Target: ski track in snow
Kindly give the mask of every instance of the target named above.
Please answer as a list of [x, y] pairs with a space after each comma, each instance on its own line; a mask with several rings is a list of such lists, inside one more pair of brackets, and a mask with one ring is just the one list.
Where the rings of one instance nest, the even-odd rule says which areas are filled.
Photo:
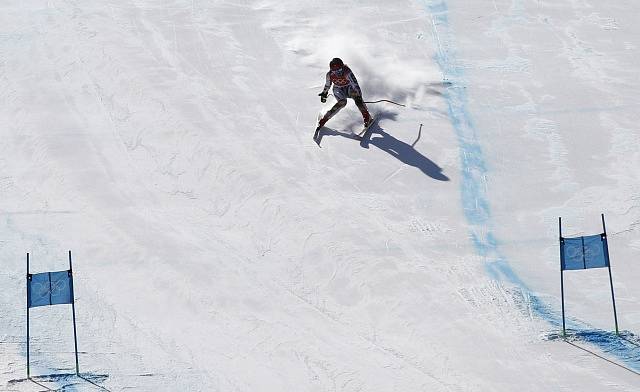
[[[461, 152], [462, 172], [463, 181], [461, 189], [464, 214], [470, 225], [472, 239], [478, 254], [485, 259], [487, 272], [497, 281], [505, 281], [518, 287], [536, 316], [543, 318], [556, 330], [561, 329], [562, 325], [561, 314], [543, 301], [518, 277], [502, 254], [492, 230], [491, 212], [486, 191], [486, 179], [487, 171], [476, 130], [470, 113], [467, 107], [467, 80], [465, 79], [464, 68], [456, 59], [455, 36], [448, 19], [448, 9], [446, 0], [424, 0], [424, 4], [431, 16], [433, 24], [432, 32], [438, 48], [437, 61], [443, 73], [445, 80], [452, 83], [444, 95], [449, 109], [449, 117], [456, 132]], [[627, 366], [640, 374], [640, 340], [632, 333], [623, 331], [619, 337], [614, 332], [596, 329], [577, 319], [569, 317], [567, 321], [568, 336], [570, 340], [584, 341], [598, 348], [603, 352], [621, 361]], [[554, 340], [558, 338], [558, 334], [550, 333], [547, 338]]]

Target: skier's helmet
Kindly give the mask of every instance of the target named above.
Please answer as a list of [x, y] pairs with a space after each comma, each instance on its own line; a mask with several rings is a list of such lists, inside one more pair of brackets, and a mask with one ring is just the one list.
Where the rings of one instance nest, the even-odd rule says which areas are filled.
[[333, 58], [330, 62], [330, 69], [333, 70], [337, 70], [343, 67], [344, 65], [343, 61], [339, 58]]

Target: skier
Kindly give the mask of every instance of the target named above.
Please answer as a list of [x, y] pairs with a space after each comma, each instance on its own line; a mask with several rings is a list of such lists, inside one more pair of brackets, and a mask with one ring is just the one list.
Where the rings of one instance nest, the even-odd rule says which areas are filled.
[[322, 103], [326, 102], [329, 89], [333, 83], [333, 94], [337, 101], [333, 107], [320, 119], [315, 133], [331, 118], [347, 105], [347, 97], [354, 100], [363, 117], [364, 125], [366, 129], [373, 121], [369, 112], [363, 100], [361, 90], [354, 74], [348, 66], [339, 58], [333, 58], [330, 62], [330, 69], [326, 76], [326, 82], [323, 91], [319, 94]]

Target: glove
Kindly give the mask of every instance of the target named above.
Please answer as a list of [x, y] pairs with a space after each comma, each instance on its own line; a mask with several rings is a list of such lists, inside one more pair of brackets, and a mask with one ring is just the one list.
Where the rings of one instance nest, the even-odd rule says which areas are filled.
[[318, 94], [321, 98], [321, 102], [324, 103], [326, 102], [328, 95], [328, 93], [324, 91], [319, 94]]

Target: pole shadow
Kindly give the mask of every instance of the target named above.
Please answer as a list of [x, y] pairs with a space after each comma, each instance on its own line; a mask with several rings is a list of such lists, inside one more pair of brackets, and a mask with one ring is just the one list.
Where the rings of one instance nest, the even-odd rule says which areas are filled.
[[620, 338], [628, 343], [632, 344], [637, 347], [640, 348], [640, 342], [637, 341], [638, 337], [632, 333], [627, 331], [622, 331], [624, 332], [620, 332]]
[[640, 373], [630, 368], [613, 361], [603, 356], [588, 349], [578, 345], [573, 342], [570, 341], [565, 339], [564, 341], [568, 344], [572, 346], [590, 354], [596, 357], [609, 363], [619, 367], [632, 373], [640, 376]]
[[351, 132], [339, 131], [325, 126], [319, 131], [319, 135], [318, 140], [323, 140], [321, 139], [325, 136], [339, 136], [348, 139], [359, 141], [361, 140], [357, 135]]
[[54, 389], [52, 389], [39, 382], [38, 382], [32, 378], [29, 378], [29, 382], [30, 381], [35, 384], [45, 389], [43, 390], [45, 391], [54, 391]]
[[[80, 374], [78, 377], [104, 391], [111, 392], [110, 390], [94, 382]], [[102, 380], [104, 380], [103, 378]]]
[[[615, 365], [635, 374], [640, 376], [640, 343], [637, 336], [629, 331], [622, 331], [618, 334], [615, 332], [596, 329], [585, 329], [579, 330], [567, 329], [566, 334], [556, 332], [547, 334], [546, 339], [552, 341], [556, 340], [563, 341], [572, 346], [588, 353], [600, 359]], [[580, 343], [584, 343], [599, 349], [600, 353], [591, 350]], [[619, 359], [619, 363], [605, 356], [608, 356]]]

